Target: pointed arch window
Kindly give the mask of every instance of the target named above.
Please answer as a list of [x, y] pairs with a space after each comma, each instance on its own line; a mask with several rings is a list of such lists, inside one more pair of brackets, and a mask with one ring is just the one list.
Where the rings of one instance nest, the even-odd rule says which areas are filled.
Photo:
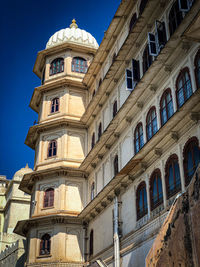
[[161, 98], [160, 105], [161, 124], [162, 126], [168, 121], [170, 117], [174, 114], [173, 105], [172, 97], [170, 88], [166, 89]]
[[139, 8], [139, 14], [141, 15], [143, 12], [145, 8], [148, 1], [149, 0], [141, 0], [141, 2]]
[[150, 140], [152, 137], [157, 131], [157, 118], [156, 111], [155, 107], [152, 107], [149, 111], [147, 115], [146, 124], [147, 122], [146, 126], [147, 136], [147, 140]]
[[117, 100], [115, 100], [113, 104], [113, 119], [116, 115], [117, 113]]
[[115, 155], [113, 164], [114, 170], [114, 176], [116, 176], [117, 175], [119, 171], [118, 160], [118, 155]]
[[184, 147], [183, 153], [184, 159], [183, 161], [184, 165], [185, 183], [186, 187], [189, 184], [195, 172], [197, 167], [200, 162], [200, 155], [199, 142], [197, 138], [196, 137], [192, 137], [192, 138], [188, 140]]
[[196, 55], [194, 62], [195, 68], [195, 72], [196, 84], [198, 90], [200, 87], [200, 50], [199, 50]]
[[48, 151], [48, 157], [51, 157], [56, 156], [57, 152], [57, 141], [55, 140], [53, 140], [49, 142]]
[[48, 188], [44, 193], [44, 198], [43, 207], [45, 208], [49, 207], [53, 207], [54, 205], [54, 189], [52, 188]]
[[181, 10], [180, 12], [179, 4], [179, 0], [178, 0], [173, 4], [169, 14], [169, 27], [170, 35], [172, 35], [181, 22], [183, 18], [183, 14]]
[[189, 69], [187, 67], [182, 70], [177, 78], [176, 83], [176, 87], [177, 105], [179, 109], [188, 99], [189, 99], [192, 94], [192, 88], [191, 81], [189, 73]]
[[149, 49], [148, 45], [147, 45], [143, 53], [143, 76], [145, 73], [151, 65], [153, 61], [153, 59], [151, 55], [149, 53]]
[[95, 133], [92, 134], [91, 145], [91, 150], [95, 145]]
[[89, 256], [92, 256], [94, 251], [94, 237], [93, 228], [90, 232], [89, 245]]
[[59, 111], [59, 98], [55, 98], [51, 100], [51, 113], [54, 113]]
[[152, 174], [150, 178], [150, 192], [151, 206], [151, 210], [152, 210], [159, 206], [159, 205], [163, 203], [163, 193], [162, 188], [161, 173], [159, 169], [156, 169]]
[[145, 182], [141, 182], [138, 187], [136, 193], [136, 198], [137, 214], [137, 220], [138, 220], [147, 214], [148, 210], [147, 205], [147, 199], [146, 186]]
[[144, 146], [143, 131], [142, 123], [139, 123], [136, 127], [134, 134], [134, 142], [135, 150], [135, 154], [139, 152], [140, 149]]
[[87, 72], [87, 67], [88, 69], [87, 62], [84, 58], [78, 57], [74, 57], [72, 60], [72, 72], [85, 73]]
[[165, 178], [167, 194], [167, 198], [169, 198], [181, 190], [180, 172], [179, 167], [178, 158], [176, 154], [174, 154], [167, 160], [165, 170]]
[[40, 244], [40, 255], [49, 255], [51, 250], [51, 237], [50, 235], [46, 233], [47, 234], [45, 234], [41, 237]]
[[62, 58], [57, 58], [53, 60], [50, 66], [50, 76], [58, 73], [64, 72], [64, 59]]
[[102, 134], [102, 123], [100, 121], [98, 129], [98, 139], [99, 141]]

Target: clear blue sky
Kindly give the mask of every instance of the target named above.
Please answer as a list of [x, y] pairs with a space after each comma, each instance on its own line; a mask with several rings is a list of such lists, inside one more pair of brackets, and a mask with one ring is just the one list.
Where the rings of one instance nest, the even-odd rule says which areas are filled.
[[96, 38], [98, 43], [100, 44], [105, 31], [108, 27], [121, 1], [119, 0], [103, 0], [99, 1], [89, 0], [78, 0], [74, 1], [64, 0], [9, 0], [1, 2], [0, 19], [0, 40], [1, 62], [0, 66], [1, 72], [1, 83], [0, 87], [1, 97], [0, 138], [1, 142], [0, 157], [0, 175], [6, 175], [10, 180], [16, 171], [25, 166], [27, 162], [31, 168], [33, 168], [34, 158], [34, 151], [24, 144], [25, 139], [29, 128], [37, 118], [37, 114], [29, 107], [29, 104], [34, 88], [40, 84], [40, 80], [32, 71], [36, 57], [38, 51], [43, 50], [49, 38], [57, 31], [69, 26], [73, 18], [75, 18], [79, 27], [89, 32]]

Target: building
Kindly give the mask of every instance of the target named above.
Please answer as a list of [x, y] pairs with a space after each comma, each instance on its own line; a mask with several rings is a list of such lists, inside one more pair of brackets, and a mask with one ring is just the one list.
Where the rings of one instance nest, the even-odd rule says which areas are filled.
[[140, 267], [145, 266], [145, 259], [176, 195], [185, 191], [191, 180], [200, 161], [199, 143], [200, 139], [200, 90], [200, 1], [122, 0], [99, 47], [93, 36], [79, 29], [74, 19], [69, 28], [57, 32], [49, 40], [44, 51], [38, 53], [34, 69], [35, 74], [41, 78], [42, 84], [35, 89], [30, 104], [31, 108], [38, 113], [38, 124], [30, 127], [25, 143], [35, 150], [35, 164], [33, 173], [25, 174], [20, 184], [20, 189], [31, 195], [31, 210], [29, 220], [20, 220], [14, 231], [28, 238], [28, 253], [26, 266], [71, 266], [90, 266]]

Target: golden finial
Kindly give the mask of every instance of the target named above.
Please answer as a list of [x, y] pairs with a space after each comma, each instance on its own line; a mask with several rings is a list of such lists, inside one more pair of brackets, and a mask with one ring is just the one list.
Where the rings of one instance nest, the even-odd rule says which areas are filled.
[[72, 21], [72, 25], [71, 23], [70, 28], [74, 28], [72, 27], [78, 28], [78, 24], [77, 26], [76, 21], [74, 18]]

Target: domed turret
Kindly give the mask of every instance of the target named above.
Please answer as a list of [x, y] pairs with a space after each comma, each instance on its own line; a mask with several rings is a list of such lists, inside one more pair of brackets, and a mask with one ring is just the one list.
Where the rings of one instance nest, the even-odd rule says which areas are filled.
[[70, 28], [63, 29], [59, 31], [52, 35], [46, 45], [46, 49], [62, 44], [67, 42], [69, 43], [73, 43], [88, 47], [97, 49], [99, 47], [97, 42], [95, 38], [89, 33], [84, 30], [78, 28], [78, 26], [75, 19], [73, 19]]
[[26, 174], [33, 171], [31, 168], [30, 169], [27, 163], [25, 167], [26, 168], [22, 168], [15, 173], [13, 177], [13, 180], [19, 180], [20, 178], [20, 181], [23, 177], [25, 173]]

